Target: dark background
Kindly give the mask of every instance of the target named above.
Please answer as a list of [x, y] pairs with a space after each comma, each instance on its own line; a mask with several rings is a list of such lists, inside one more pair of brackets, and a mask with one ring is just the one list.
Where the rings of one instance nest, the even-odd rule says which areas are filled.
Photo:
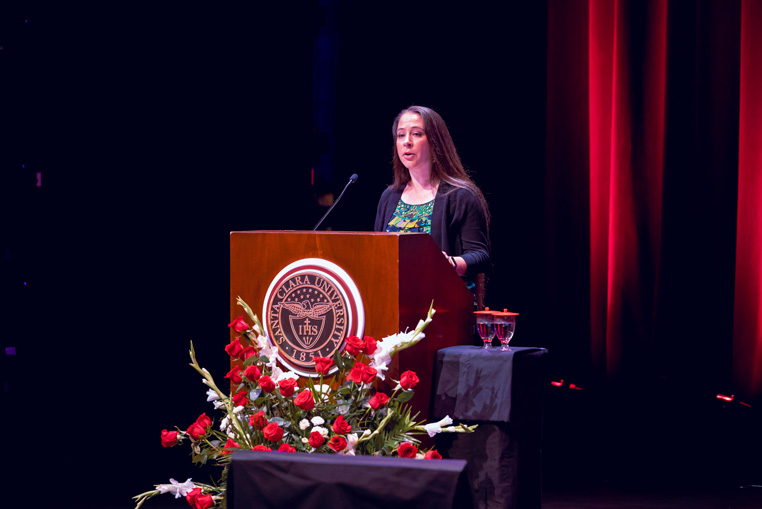
[[[223, 347], [228, 340], [228, 233], [237, 230], [312, 228], [324, 211], [316, 199], [327, 192], [338, 195], [352, 172], [360, 176], [322, 227], [338, 230], [371, 230], [378, 196], [391, 181], [391, 123], [399, 110], [414, 103], [432, 107], [445, 117], [463, 161], [491, 204], [494, 270], [486, 304], [521, 312], [515, 344], [550, 348], [552, 380], [584, 375], [576, 361], [586, 355], [587, 316], [555, 323], [558, 287], [580, 275], [562, 273], [555, 284], [547, 277], [564, 264], [546, 251], [545, 92], [547, 17], [545, 2], [460, 7], [428, 2], [370, 6], [361, 2], [307, 1], [274, 6], [110, 5], [52, 9], [31, 3], [4, 5], [0, 14], [0, 86], [2, 238], [2, 343], [17, 353], [3, 356], [2, 431], [8, 450], [3, 459], [14, 497], [43, 496], [31, 483], [42, 478], [73, 507], [119, 503], [170, 478], [208, 480], [190, 464], [187, 448], [161, 449], [160, 429], [186, 428], [200, 413], [212, 411], [199, 378], [186, 362], [189, 343], [194, 341], [200, 362], [220, 379], [228, 369]], [[545, 454], [546, 484], [632, 482], [748, 481], [747, 454], [735, 441], [751, 423], [744, 410], [676, 392], [657, 393], [662, 388], [587, 386], [584, 391], [548, 388]], [[677, 435], [685, 438], [665, 459], [658, 452]], [[668, 433], [642, 432], [644, 422], [663, 422]]]

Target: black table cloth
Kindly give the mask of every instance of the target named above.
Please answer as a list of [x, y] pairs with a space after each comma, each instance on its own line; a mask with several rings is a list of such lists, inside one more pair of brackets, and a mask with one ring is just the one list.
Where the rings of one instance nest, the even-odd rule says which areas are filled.
[[228, 509], [271, 508], [303, 509], [310, 508], [321, 509], [330, 508], [441, 509], [470, 507], [471, 501], [467, 480], [464, 473], [466, 460], [429, 460], [389, 457], [353, 456], [322, 454], [235, 451], [232, 455], [228, 481]]
[[469, 460], [466, 471], [472, 493], [474, 507], [482, 508], [539, 508], [541, 504], [541, 446], [544, 393], [547, 383], [547, 350], [543, 348], [525, 347], [511, 347], [510, 351], [502, 351], [498, 348], [486, 349], [473, 346], [456, 346], [438, 351], [436, 359], [432, 415], [432, 421], [449, 415], [457, 423], [480, 424], [474, 434], [439, 434], [436, 441], [438, 450], [445, 457]]

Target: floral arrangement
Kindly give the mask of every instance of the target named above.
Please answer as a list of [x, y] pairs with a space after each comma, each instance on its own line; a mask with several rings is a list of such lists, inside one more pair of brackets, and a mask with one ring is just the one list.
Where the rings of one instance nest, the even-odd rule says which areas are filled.
[[[261, 322], [244, 301], [238, 298], [252, 324], [242, 315], [229, 324], [236, 337], [225, 347], [234, 367], [225, 375], [233, 389], [229, 393], [220, 389], [209, 372], [198, 364], [192, 342], [190, 349], [191, 366], [202, 376], [202, 381], [207, 387], [208, 401], [225, 415], [217, 424], [204, 412], [187, 429], [161, 430], [161, 445], [168, 448], [189, 440], [193, 464], [217, 464], [223, 468], [217, 484], [201, 484], [189, 479], [181, 483], [173, 479], [133, 498], [137, 509], [155, 495], [167, 493], [186, 498], [192, 509], [224, 508], [227, 476], [231, 452], [238, 449], [280, 453], [322, 453], [352, 455], [372, 455], [427, 459], [442, 459], [435, 449], [419, 451], [420, 441], [414, 436], [425, 433], [432, 437], [441, 432], [472, 432], [476, 426], [454, 425], [449, 416], [435, 423], [416, 422], [407, 403], [412, 398], [419, 379], [414, 371], [405, 371], [389, 394], [374, 388], [374, 383], [385, 378], [388, 367], [395, 354], [416, 344], [425, 337], [423, 330], [429, 325], [435, 312], [432, 304], [425, 320], [420, 320], [414, 331], [397, 333], [378, 341], [371, 337], [347, 337], [344, 351], [337, 351], [333, 358], [314, 357], [316, 380], [283, 370], [278, 365], [278, 351], [266, 337]], [[323, 378], [333, 373], [333, 380]]]

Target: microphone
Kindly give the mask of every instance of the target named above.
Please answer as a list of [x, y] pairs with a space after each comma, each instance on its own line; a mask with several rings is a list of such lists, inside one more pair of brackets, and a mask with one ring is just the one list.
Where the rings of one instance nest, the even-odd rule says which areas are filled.
[[352, 174], [344, 188], [336, 200], [322, 217], [312, 230], [312, 231], [316, 231], [319, 226], [321, 225], [324, 220], [338, 203], [341, 199], [350, 184], [355, 183], [359, 178], [356, 173]]

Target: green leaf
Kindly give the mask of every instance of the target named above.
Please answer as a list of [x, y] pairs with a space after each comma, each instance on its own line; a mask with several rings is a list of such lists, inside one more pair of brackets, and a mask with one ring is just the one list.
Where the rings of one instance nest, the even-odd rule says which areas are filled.
[[404, 403], [410, 400], [411, 400], [414, 395], [414, 391], [410, 390], [412, 391], [404, 391], [399, 394], [395, 399], [397, 403]]
[[346, 368], [344, 368], [344, 363], [340, 352], [337, 350], [334, 354], [333, 359], [334, 363], [338, 368], [341, 372], [342, 371]]

